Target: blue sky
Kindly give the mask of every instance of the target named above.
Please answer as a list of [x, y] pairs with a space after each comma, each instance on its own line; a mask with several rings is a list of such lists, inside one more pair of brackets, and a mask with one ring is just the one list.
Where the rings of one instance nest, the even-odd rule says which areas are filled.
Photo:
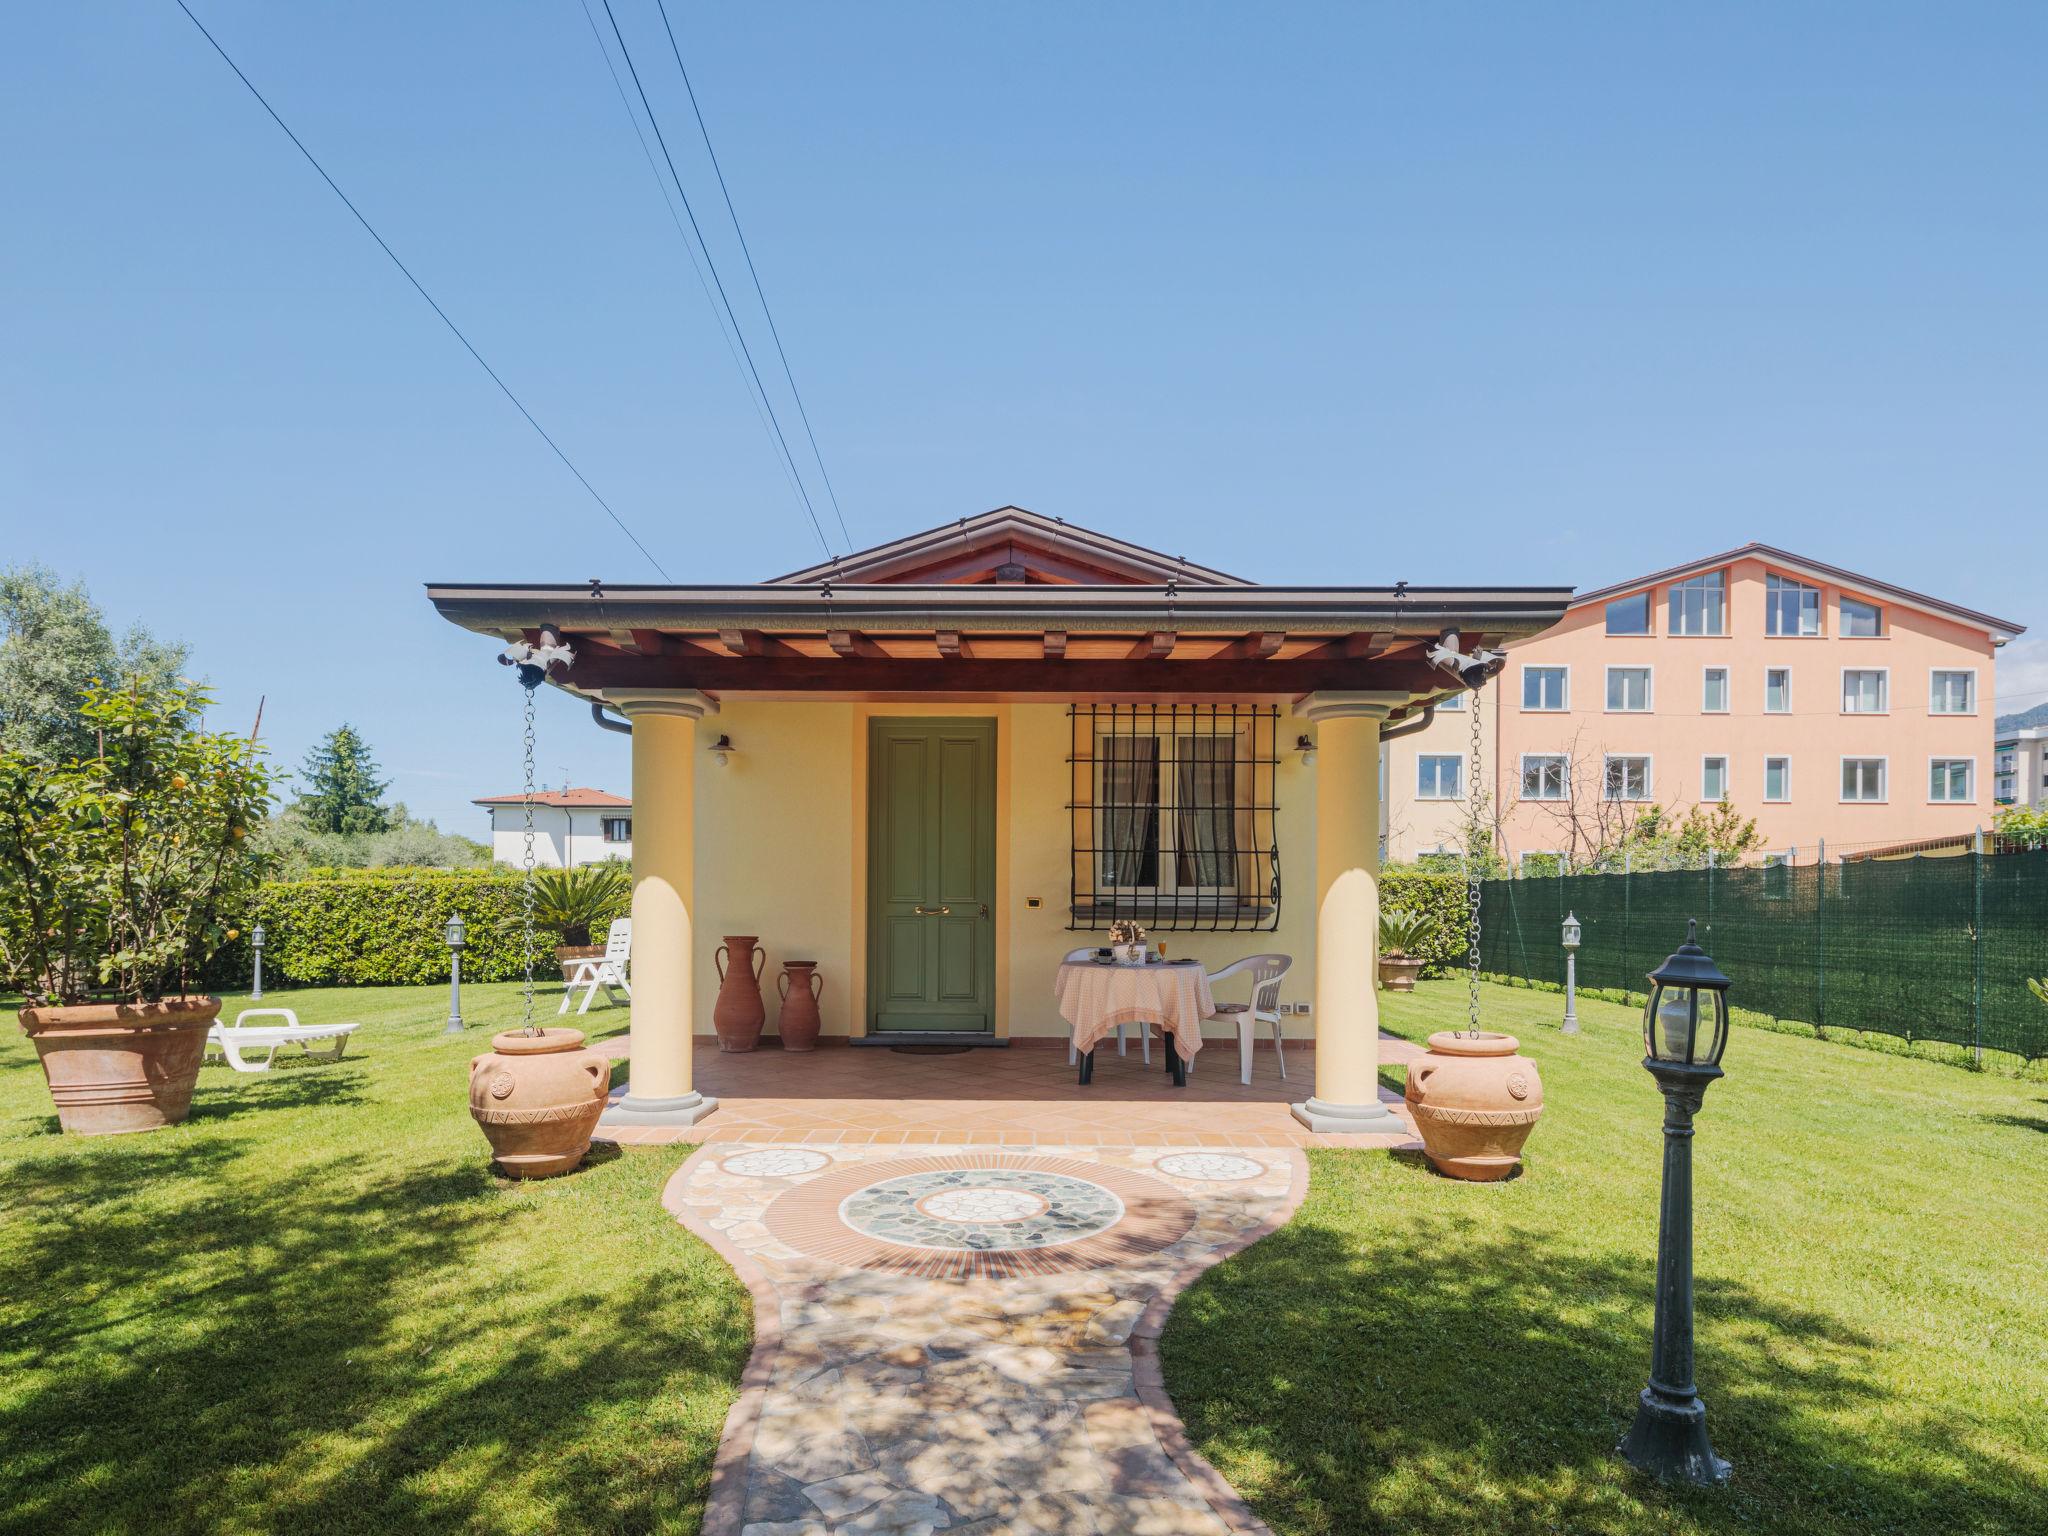
[[[2048, 9], [2037, 5], [717, 5], [670, 9], [856, 545], [1013, 502], [1271, 581], [1603, 583], [1756, 537], [2039, 626], [2048, 468]], [[470, 797], [517, 787], [517, 690], [485, 642], [440, 622], [420, 594], [427, 579], [649, 579], [652, 573], [398, 276], [169, 0], [22, 10], [0, 55], [7, 237], [0, 245], [0, 554], [82, 576], [115, 617], [187, 639], [233, 724], [268, 696], [265, 733], [288, 763], [343, 717], [367, 732], [410, 805], [476, 834]], [[770, 451], [578, 4], [190, 3], [676, 580], [758, 579], [815, 559], [819, 545]], [[760, 361], [769, 350], [650, 0], [612, 0]], [[624, 788], [625, 748], [554, 696], [541, 714], [541, 776]], [[2029, 636], [2002, 668], [2001, 695], [2048, 700], [2048, 643]]]

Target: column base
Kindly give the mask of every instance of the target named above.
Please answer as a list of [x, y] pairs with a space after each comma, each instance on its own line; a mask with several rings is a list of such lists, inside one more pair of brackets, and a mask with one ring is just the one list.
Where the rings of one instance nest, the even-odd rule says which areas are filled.
[[623, 1098], [607, 1107], [599, 1121], [599, 1130], [609, 1127], [645, 1126], [684, 1128], [700, 1122], [718, 1108], [718, 1100], [693, 1092], [679, 1096], [655, 1098], [636, 1097], [629, 1091]]
[[1405, 1139], [1414, 1137], [1411, 1127], [1384, 1104], [1377, 1102], [1367, 1105], [1334, 1104], [1313, 1097], [1307, 1101], [1290, 1106], [1293, 1117], [1315, 1133], [1395, 1135]]
[[1639, 1395], [1637, 1414], [1629, 1431], [1615, 1449], [1628, 1464], [1665, 1482], [1681, 1482], [1701, 1487], [1716, 1487], [1728, 1482], [1732, 1474], [1731, 1465], [1714, 1453], [1707, 1437], [1704, 1405], [1696, 1395], [1679, 1400], [1668, 1397], [1653, 1386], [1646, 1386]]

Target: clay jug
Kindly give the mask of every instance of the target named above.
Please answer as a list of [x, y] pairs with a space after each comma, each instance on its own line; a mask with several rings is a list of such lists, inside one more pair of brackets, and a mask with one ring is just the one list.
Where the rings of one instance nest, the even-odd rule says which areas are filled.
[[781, 1005], [778, 1017], [778, 1031], [784, 1051], [808, 1052], [815, 1049], [821, 1028], [819, 1000], [822, 990], [822, 978], [817, 974], [815, 961], [793, 960], [786, 962], [778, 980]]
[[1429, 1160], [1440, 1172], [1473, 1182], [1506, 1179], [1520, 1166], [1520, 1152], [1542, 1112], [1544, 1095], [1536, 1063], [1518, 1055], [1518, 1041], [1512, 1036], [1488, 1033], [1475, 1037], [1441, 1031], [1428, 1038], [1429, 1055], [1408, 1067], [1404, 1097], [1413, 1114]]
[[493, 1035], [493, 1051], [473, 1058], [470, 1071], [469, 1110], [490, 1142], [497, 1165], [514, 1178], [536, 1178], [567, 1172], [582, 1162], [608, 1098], [611, 1063], [602, 1052], [583, 1048], [584, 1034], [570, 1028], [549, 1028], [537, 1037], [513, 1030]]
[[755, 1049], [768, 1016], [759, 983], [766, 953], [759, 949], [757, 936], [727, 936], [714, 955], [721, 982], [713, 1013], [714, 1026], [723, 1052], [745, 1052]]

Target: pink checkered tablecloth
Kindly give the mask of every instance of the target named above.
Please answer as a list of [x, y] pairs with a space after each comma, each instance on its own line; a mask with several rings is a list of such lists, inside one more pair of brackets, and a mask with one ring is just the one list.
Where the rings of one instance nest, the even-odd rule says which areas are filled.
[[1060, 965], [1054, 990], [1061, 1015], [1074, 1027], [1076, 1049], [1085, 1054], [1120, 1024], [1149, 1023], [1173, 1031], [1181, 1058], [1189, 1061], [1201, 1048], [1200, 1022], [1215, 1011], [1208, 975], [1200, 964], [1112, 965], [1085, 961]]

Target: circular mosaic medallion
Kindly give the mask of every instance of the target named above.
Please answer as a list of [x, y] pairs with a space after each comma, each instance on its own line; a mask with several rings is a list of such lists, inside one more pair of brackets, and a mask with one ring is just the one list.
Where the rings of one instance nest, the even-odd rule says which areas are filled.
[[1208, 1153], [1175, 1153], [1156, 1159], [1153, 1166], [1170, 1176], [1206, 1182], [1223, 1182], [1245, 1180], [1260, 1176], [1268, 1171], [1265, 1165], [1247, 1157], [1230, 1154]]
[[1123, 1204], [1111, 1191], [1092, 1181], [1026, 1168], [933, 1170], [880, 1180], [845, 1197], [838, 1214], [846, 1226], [871, 1238], [905, 1247], [956, 1251], [983, 1251], [1048, 1247], [1090, 1236], [1114, 1225], [1124, 1214]]
[[764, 1149], [739, 1154], [724, 1160], [720, 1165], [723, 1172], [750, 1177], [791, 1177], [815, 1172], [831, 1163], [831, 1157], [817, 1151], [797, 1149]]
[[762, 1215], [775, 1238], [802, 1253], [852, 1267], [913, 1273], [936, 1278], [1001, 1277], [1099, 1268], [1133, 1260], [1177, 1242], [1194, 1223], [1192, 1202], [1162, 1181], [1131, 1170], [1067, 1158], [1014, 1157], [996, 1152], [844, 1163], [779, 1195]]

